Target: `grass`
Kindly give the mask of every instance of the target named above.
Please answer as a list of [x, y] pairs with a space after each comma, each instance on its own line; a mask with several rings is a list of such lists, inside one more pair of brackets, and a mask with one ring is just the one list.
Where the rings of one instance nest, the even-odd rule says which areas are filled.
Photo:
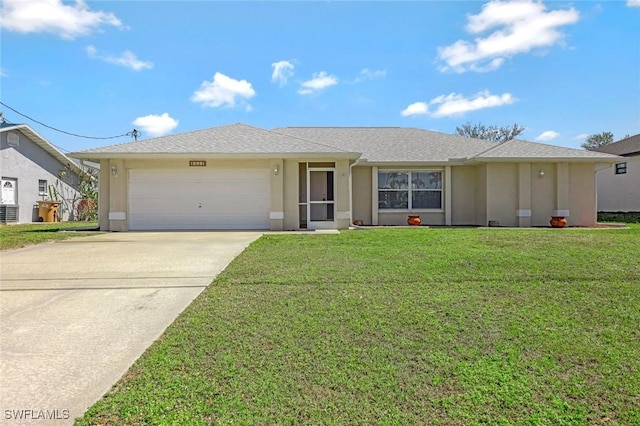
[[387, 229], [343, 232], [338, 235], [265, 235], [246, 250], [192, 303], [101, 401], [76, 422], [80, 425], [163, 424], [424, 424], [626, 425], [640, 422], [640, 228], [633, 224], [626, 230]]
[[0, 251], [19, 248], [29, 245], [58, 240], [62, 240], [81, 236], [92, 235], [92, 233], [86, 232], [61, 232], [59, 231], [80, 229], [89, 230], [97, 228], [97, 223], [93, 222], [58, 222], [56, 223], [38, 223], [30, 224], [0, 225]]

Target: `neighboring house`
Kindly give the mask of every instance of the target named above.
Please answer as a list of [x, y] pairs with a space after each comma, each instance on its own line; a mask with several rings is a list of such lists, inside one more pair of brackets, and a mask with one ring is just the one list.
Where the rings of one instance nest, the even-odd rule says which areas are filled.
[[282, 128], [267, 130], [240, 124], [219, 127], [93, 149], [72, 154], [76, 158], [101, 162], [99, 217], [101, 229], [115, 231], [166, 229], [260, 229], [283, 230], [331, 228], [345, 229], [355, 221], [367, 225], [406, 225], [408, 214], [418, 214], [426, 225], [486, 225], [490, 222], [504, 226], [548, 226], [552, 215], [566, 216], [570, 226], [593, 226], [596, 222], [596, 187], [594, 171], [597, 165], [619, 162], [619, 156], [515, 140], [501, 144], [413, 128]]
[[597, 210], [603, 212], [640, 212], [640, 133], [600, 148], [595, 151], [622, 156], [615, 164], [597, 172]]
[[0, 208], [0, 222], [16, 222], [20, 223], [35, 222], [40, 220], [37, 201], [51, 200], [51, 194], [60, 204], [56, 217], [59, 221], [73, 219], [73, 203], [81, 197], [78, 191], [80, 168], [70, 159], [26, 124], [5, 124], [0, 125], [0, 170], [2, 193]]

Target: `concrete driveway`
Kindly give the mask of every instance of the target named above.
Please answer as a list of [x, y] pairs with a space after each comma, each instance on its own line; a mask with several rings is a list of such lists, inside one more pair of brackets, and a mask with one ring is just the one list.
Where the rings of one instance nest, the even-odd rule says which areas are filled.
[[107, 391], [145, 350], [235, 256], [261, 234], [256, 232], [146, 232], [142, 233], [113, 233], [44, 244], [0, 253], [1, 278], [0, 289], [0, 424], [70, 424]]

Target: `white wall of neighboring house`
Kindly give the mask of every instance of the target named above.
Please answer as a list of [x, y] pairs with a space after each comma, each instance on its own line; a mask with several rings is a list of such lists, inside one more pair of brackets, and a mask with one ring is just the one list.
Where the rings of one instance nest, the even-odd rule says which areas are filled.
[[616, 174], [616, 163], [597, 172], [597, 210], [600, 212], [640, 212], [640, 155], [626, 157], [617, 164], [626, 163], [626, 173], [622, 173]]

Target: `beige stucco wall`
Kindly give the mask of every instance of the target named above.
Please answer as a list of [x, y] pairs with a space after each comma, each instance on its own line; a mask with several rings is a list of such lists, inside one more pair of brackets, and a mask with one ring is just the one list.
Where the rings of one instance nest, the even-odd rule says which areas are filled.
[[572, 164], [570, 167], [570, 175], [569, 177], [571, 190], [569, 203], [570, 215], [568, 222], [568, 226], [592, 226], [597, 223], [596, 202], [596, 189], [595, 164]]
[[[594, 164], [544, 163], [492, 163], [469, 166], [452, 166], [449, 181], [442, 182], [450, 193], [450, 200], [443, 199], [443, 209], [450, 202], [451, 225], [477, 225], [486, 226], [489, 220], [496, 220], [503, 226], [548, 226], [550, 217], [558, 211], [570, 210], [569, 226], [592, 226], [595, 222], [595, 185]], [[373, 203], [374, 167], [354, 166], [351, 175], [353, 203], [349, 199], [350, 169], [348, 160], [328, 160], [336, 163], [335, 181], [336, 225], [339, 230], [350, 227], [350, 216], [368, 225], [373, 224], [375, 214], [379, 225], [406, 225], [408, 212], [378, 212]], [[264, 168], [269, 170], [270, 182], [270, 227], [274, 230], [294, 230], [300, 228], [299, 207], [299, 160], [270, 159], [266, 160], [207, 160], [207, 168]], [[100, 226], [101, 230], [128, 231], [128, 213], [127, 178], [129, 169], [188, 169], [188, 159], [173, 160], [105, 160], [101, 162], [100, 197], [99, 202]], [[444, 211], [420, 212], [422, 223], [428, 225], [446, 225], [447, 216]], [[116, 177], [110, 171], [114, 165], [119, 170]]]
[[[556, 208], [556, 166], [552, 163], [536, 163], [531, 165], [531, 176], [530, 180], [531, 184], [531, 226], [549, 226], [551, 216]], [[541, 176], [541, 172], [545, 173]]]
[[284, 199], [283, 203], [284, 219], [283, 226], [284, 230], [295, 230], [299, 229], [299, 172], [299, 161], [295, 160], [285, 159], [283, 163], [284, 172], [283, 177], [283, 195]]
[[476, 168], [471, 166], [459, 166], [451, 168], [451, 210], [452, 225], [471, 225], [475, 224], [475, 215], [476, 205], [475, 188]]
[[551, 216], [556, 215], [567, 216], [568, 226], [593, 226], [596, 220], [595, 207], [594, 163], [558, 163], [491, 163], [477, 168], [475, 172], [476, 202], [475, 215], [478, 225], [486, 225], [490, 221], [498, 221], [500, 226], [548, 226]]
[[640, 155], [633, 157], [626, 157], [619, 162], [627, 162], [627, 173], [616, 175], [614, 164], [597, 172], [597, 210], [609, 212], [636, 212], [640, 211]]
[[350, 193], [349, 189], [350, 181], [349, 174], [350, 172], [349, 167], [350, 165], [348, 160], [340, 160], [336, 162], [336, 195], [336, 225], [338, 229], [348, 229], [350, 225], [350, 218], [351, 214], [350, 209]]
[[518, 221], [516, 215], [516, 211], [518, 208], [518, 178], [519, 172], [517, 163], [498, 163], [487, 165], [486, 170], [487, 223], [490, 221], [497, 221], [500, 226], [518, 226]]
[[98, 193], [98, 210], [99, 226], [102, 231], [109, 231], [109, 211], [110, 189], [110, 178], [111, 174], [110, 169], [109, 160], [104, 160], [100, 162], [99, 182]]
[[353, 219], [362, 221], [364, 225], [372, 225], [372, 190], [371, 167], [366, 167], [354, 166], [352, 169], [352, 182], [353, 188], [352, 192], [353, 200], [352, 206], [353, 212]]
[[476, 167], [475, 174], [475, 225], [487, 226], [487, 220], [487, 166], [483, 164]]

